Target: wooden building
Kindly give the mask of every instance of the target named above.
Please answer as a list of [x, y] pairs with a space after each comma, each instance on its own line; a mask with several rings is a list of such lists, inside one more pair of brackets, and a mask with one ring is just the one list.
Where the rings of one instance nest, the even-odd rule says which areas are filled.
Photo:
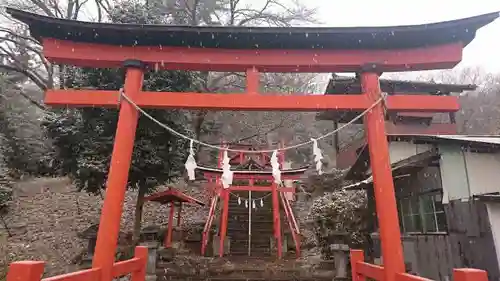
[[[457, 134], [455, 112], [445, 113], [421, 112], [391, 112], [386, 115], [386, 122], [385, 126], [388, 134], [435, 134], [444, 135]], [[380, 79], [380, 84], [381, 90], [389, 95], [435, 95], [442, 96], [455, 95], [476, 89], [476, 85], [460, 85], [398, 80]], [[360, 148], [364, 145], [365, 141], [362, 136], [342, 147], [340, 145], [343, 136], [335, 135], [333, 142], [335, 146], [336, 155], [334, 156], [337, 168], [344, 169], [350, 167], [354, 162]], [[360, 93], [360, 81], [358, 77], [341, 76], [333, 74], [329, 82], [325, 91], [325, 95], [355, 95]], [[329, 120], [333, 121], [335, 127], [343, 123], [347, 123], [361, 113], [361, 111], [324, 111], [317, 115], [317, 120]], [[363, 119], [359, 119], [354, 124], [362, 124]]]
[[[481, 137], [449, 135], [389, 135], [390, 158], [393, 171], [405, 260], [408, 271], [434, 280], [451, 280], [452, 269], [458, 267], [472, 267], [488, 270], [489, 280], [500, 280], [499, 266], [500, 262], [500, 174], [500, 136], [485, 136]], [[370, 199], [370, 208], [374, 208], [372, 182], [370, 176], [368, 149], [364, 146], [360, 149], [358, 158], [347, 174], [347, 179], [362, 181], [360, 185], [354, 185], [349, 188], [365, 188]], [[371, 251], [375, 260], [381, 262], [378, 241], [377, 226], [373, 225], [374, 247]]]

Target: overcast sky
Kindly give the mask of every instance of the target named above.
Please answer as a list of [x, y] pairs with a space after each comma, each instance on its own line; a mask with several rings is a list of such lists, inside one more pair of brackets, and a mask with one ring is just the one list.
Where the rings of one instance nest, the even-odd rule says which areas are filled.
[[[476, 0], [472, 1], [448, 0], [417, 0], [413, 1], [391, 0], [379, 0], [375, 1], [365, 0], [352, 1], [340, 0], [301, 0], [309, 6], [318, 8], [318, 15], [324, 26], [338, 27], [343, 26], [372, 26], [405, 25], [429, 23], [469, 17], [492, 12], [500, 12], [500, 0]], [[482, 66], [486, 71], [500, 73], [500, 19], [479, 30], [474, 41], [465, 48], [463, 61], [459, 66]], [[260, 7], [264, 0], [248, 0], [248, 2]]]
[[[450, 20], [478, 15], [487, 13], [500, 11], [500, 0], [476, 0], [472, 1], [448, 0], [419, 0], [413, 1], [391, 0], [382, 0], [372, 1], [366, 0], [358, 1], [306, 0], [306, 4], [317, 7], [321, 21], [328, 26], [373, 26], [418, 24]], [[476, 38], [464, 51], [464, 58], [461, 66], [471, 66], [482, 65], [487, 71], [500, 72], [500, 19], [478, 31]]]

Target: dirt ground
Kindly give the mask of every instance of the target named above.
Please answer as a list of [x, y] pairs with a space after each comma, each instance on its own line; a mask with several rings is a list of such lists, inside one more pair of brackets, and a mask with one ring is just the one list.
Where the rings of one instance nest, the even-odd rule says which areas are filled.
[[[23, 260], [41, 260], [46, 262], [45, 276], [49, 276], [74, 271], [77, 267], [71, 264], [72, 259], [87, 247], [86, 242], [76, 235], [90, 226], [99, 222], [99, 217], [103, 199], [99, 196], [92, 195], [82, 192], [78, 192], [67, 178], [39, 178], [20, 181], [14, 186], [14, 199], [9, 207], [9, 212], [4, 218], [12, 235], [6, 239], [5, 251], [8, 255], [8, 262]], [[144, 207], [143, 226], [152, 225], [165, 225], [168, 220], [168, 211], [166, 207], [155, 203], [147, 203]], [[127, 191], [121, 225], [121, 231], [128, 231], [132, 230], [134, 209], [137, 194], [133, 191]], [[183, 208], [183, 224], [205, 221], [206, 211], [200, 207], [190, 206]], [[203, 199], [201, 188], [175, 185], [185, 192], [199, 199]], [[0, 229], [0, 236], [7, 237], [7, 229], [1, 224]]]

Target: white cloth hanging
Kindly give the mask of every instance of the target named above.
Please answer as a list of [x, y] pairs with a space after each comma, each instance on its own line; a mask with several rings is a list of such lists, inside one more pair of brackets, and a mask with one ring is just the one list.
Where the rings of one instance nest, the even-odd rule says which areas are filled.
[[221, 178], [221, 179], [223, 186], [225, 189], [229, 188], [233, 181], [233, 171], [230, 170], [231, 166], [229, 163], [230, 161], [230, 157], [229, 159], [227, 150], [225, 150], [223, 156], [223, 166], [222, 164], [223, 172]]
[[313, 143], [313, 149], [314, 161], [316, 164], [316, 169], [318, 174], [321, 175], [322, 175], [323, 171], [322, 170], [322, 158], [323, 160], [322, 152], [318, 145], [317, 139], [310, 138]]
[[197, 168], [197, 164], [194, 155], [193, 140], [190, 140], [189, 156], [188, 157], [185, 163], [185, 167], [187, 171], [189, 180], [195, 180], [195, 169]]
[[271, 157], [270, 161], [272, 168], [272, 173], [274, 178], [274, 182], [277, 184], [281, 184], [282, 183], [281, 178], [281, 173], [278, 160], [278, 150], [274, 150]]

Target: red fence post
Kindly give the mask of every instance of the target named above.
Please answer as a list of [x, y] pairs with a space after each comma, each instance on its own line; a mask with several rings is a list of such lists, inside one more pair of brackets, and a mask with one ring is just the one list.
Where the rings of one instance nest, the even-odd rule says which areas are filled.
[[44, 262], [40, 261], [21, 261], [15, 262], [10, 264], [9, 269], [7, 276], [7, 281], [40, 281], [42, 277], [44, 270]]
[[148, 248], [143, 246], [139, 246], [135, 248], [135, 255], [134, 253], [135, 258], [139, 258], [140, 260], [141, 266], [139, 271], [136, 271], [132, 272], [131, 277], [131, 281], [145, 281], [146, 274], [146, 270], [148, 258]]
[[483, 270], [464, 268], [460, 269], [454, 269], [453, 272], [453, 277], [454, 281], [488, 281], [488, 277], [487, 272]]
[[352, 281], [365, 281], [366, 278], [363, 276], [358, 274], [357, 271], [357, 262], [364, 262], [364, 254], [363, 250], [350, 250], [350, 258], [352, 277]]

